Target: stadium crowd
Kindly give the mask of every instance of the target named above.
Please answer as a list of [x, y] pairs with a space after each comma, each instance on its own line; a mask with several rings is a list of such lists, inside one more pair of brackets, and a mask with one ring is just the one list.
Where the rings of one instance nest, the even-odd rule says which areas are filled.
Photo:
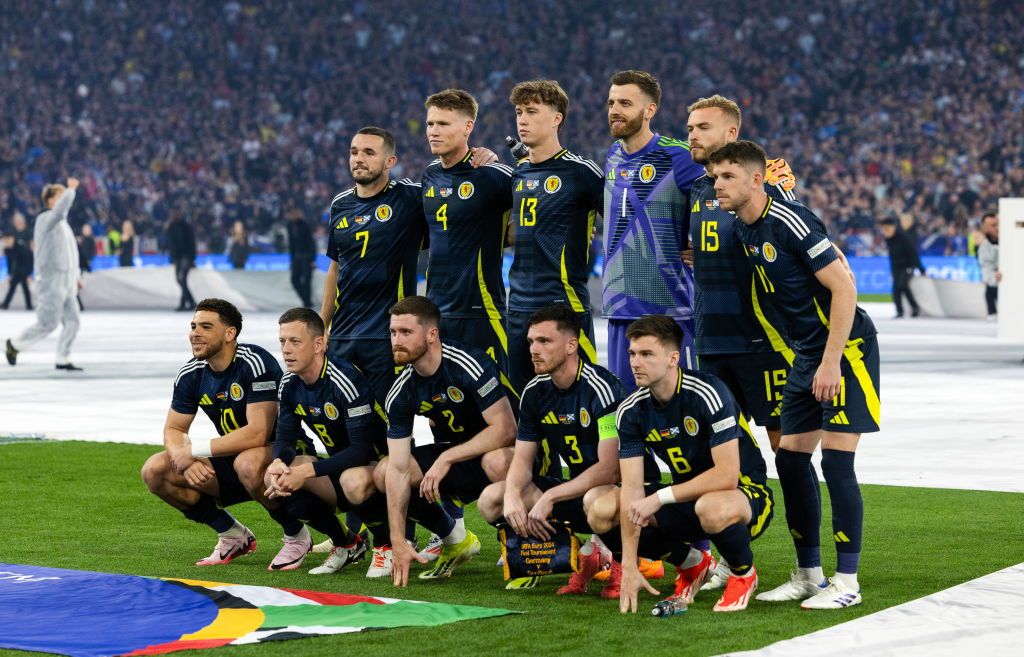
[[359, 126], [376, 123], [395, 132], [400, 160], [393, 174], [417, 179], [430, 158], [423, 134], [424, 97], [447, 86], [464, 87], [479, 99], [482, 112], [473, 138], [506, 158], [502, 139], [515, 131], [508, 91], [517, 81], [544, 76], [561, 81], [572, 101], [562, 143], [602, 164], [610, 138], [604, 109], [610, 73], [631, 65], [655, 72], [666, 92], [654, 128], [684, 139], [687, 103], [719, 92], [740, 100], [747, 119], [743, 133], [790, 161], [800, 181], [799, 197], [825, 220], [850, 255], [885, 253], [877, 220], [899, 217], [916, 232], [923, 254], [967, 254], [972, 226], [1002, 196], [1024, 194], [1024, 54], [1020, 44], [1024, 15], [1010, 2], [802, 1], [778, 8], [732, 1], [680, 10], [672, 0], [613, 6], [595, 0], [561, 3], [541, 0], [425, 3], [409, 0], [343, 3], [243, 2], [9, 0], [0, 19], [0, 72], [5, 90], [0, 121], [0, 233], [9, 234], [17, 212], [31, 219], [40, 211], [39, 190], [70, 171], [84, 180], [71, 220], [77, 231], [86, 221], [115, 254], [123, 224], [130, 219], [142, 251], [163, 250], [163, 225], [176, 208], [192, 218], [202, 251], [225, 252], [231, 227], [240, 219], [257, 238], [256, 248], [284, 251], [286, 216], [320, 219], [335, 193], [350, 185], [346, 163], [349, 138]]

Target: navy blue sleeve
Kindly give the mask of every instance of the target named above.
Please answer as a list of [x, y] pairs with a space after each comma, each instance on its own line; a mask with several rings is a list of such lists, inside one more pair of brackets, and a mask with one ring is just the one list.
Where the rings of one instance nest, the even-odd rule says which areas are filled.
[[279, 413], [276, 428], [276, 436], [272, 451], [272, 459], [280, 458], [285, 464], [291, 464], [295, 457], [297, 441], [304, 436], [299, 418], [295, 413], [295, 401], [292, 396], [288, 380], [283, 380], [278, 391]]
[[644, 445], [645, 433], [642, 427], [642, 412], [638, 404], [630, 404], [618, 409], [616, 417], [616, 425], [619, 441], [619, 455], [620, 459], [639, 457], [644, 455]]
[[263, 372], [257, 375], [250, 367], [245, 370], [251, 381], [249, 385], [248, 403], [255, 403], [271, 401], [278, 401], [278, 389], [282, 376], [282, 369], [276, 360], [266, 351], [254, 351], [255, 356], [259, 358], [263, 367]]
[[536, 401], [540, 395], [539, 386], [534, 386], [526, 389], [523, 393], [520, 403], [520, 412], [517, 433], [517, 439], [529, 442], [540, 442], [543, 438], [540, 425], [541, 416], [537, 411], [537, 405]]
[[504, 386], [500, 385], [500, 375], [494, 362], [489, 358], [485, 357], [477, 362], [482, 366], [483, 374], [474, 381], [470, 374], [466, 374], [473, 397], [482, 413], [502, 399], [507, 397]]
[[787, 249], [794, 253], [811, 271], [815, 273], [839, 259], [824, 225], [819, 218], [808, 210], [798, 209], [773, 201], [773, 209], [777, 212], [778, 224], [775, 232], [784, 236], [784, 243]]
[[716, 394], [707, 396], [711, 401], [703, 406], [701, 414], [704, 418], [703, 424], [704, 434], [707, 438], [712, 448], [717, 446], [742, 437], [743, 433], [739, 423], [740, 415], [735, 399], [724, 382], [716, 378], [703, 378], [703, 382], [712, 387]]
[[396, 381], [389, 394], [385, 410], [388, 417], [388, 426], [387, 437], [390, 439], [411, 437], [413, 433], [413, 425], [416, 412], [416, 402], [414, 398], [414, 386], [409, 377], [400, 377]]
[[373, 427], [373, 411], [374, 401], [371, 389], [365, 379], [352, 377], [357, 393], [356, 399], [341, 407], [345, 415], [345, 423], [349, 440], [349, 446], [333, 454], [329, 458], [315, 462], [313, 468], [317, 476], [336, 476], [350, 468], [369, 464], [373, 453], [373, 440], [371, 432]]
[[193, 361], [180, 370], [176, 378], [173, 389], [171, 405], [171, 409], [179, 413], [187, 415], [195, 415], [198, 410], [199, 404], [196, 388], [203, 368], [193, 369], [188, 369]]

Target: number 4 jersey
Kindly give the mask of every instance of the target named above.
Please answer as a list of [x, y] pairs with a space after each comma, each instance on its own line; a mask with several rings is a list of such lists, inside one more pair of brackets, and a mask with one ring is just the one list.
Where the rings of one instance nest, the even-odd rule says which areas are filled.
[[264, 349], [256, 345], [238, 343], [234, 358], [226, 370], [219, 372], [212, 371], [206, 360], [192, 359], [181, 368], [175, 380], [171, 408], [176, 412], [194, 416], [197, 410], [201, 408], [214, 424], [219, 435], [223, 436], [247, 424], [246, 408], [249, 403], [276, 402], [278, 385], [282, 376], [282, 371], [276, 359]]

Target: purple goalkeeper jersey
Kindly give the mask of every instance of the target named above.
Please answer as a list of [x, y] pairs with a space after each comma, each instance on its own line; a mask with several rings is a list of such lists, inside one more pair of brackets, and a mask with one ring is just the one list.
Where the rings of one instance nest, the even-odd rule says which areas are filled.
[[633, 154], [627, 154], [618, 140], [609, 149], [605, 166], [604, 227], [603, 316], [614, 319], [634, 319], [649, 314], [665, 314], [683, 321], [692, 318], [694, 295], [692, 273], [681, 261], [681, 252], [686, 248], [689, 229], [689, 193], [694, 181], [704, 175], [704, 169], [693, 162], [688, 142], [655, 134], [648, 144]]

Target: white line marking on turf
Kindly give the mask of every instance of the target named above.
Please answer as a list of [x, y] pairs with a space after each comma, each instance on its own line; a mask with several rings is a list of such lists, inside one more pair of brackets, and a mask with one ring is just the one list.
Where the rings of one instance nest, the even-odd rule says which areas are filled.
[[[778, 642], [757, 650], [726, 654], [718, 657], [847, 657], [854, 655], [877, 657], [960, 657], [966, 655], [1004, 655], [1019, 654], [1024, 643], [1024, 562], [945, 590], [810, 634]], [[830, 614], [838, 620], [844, 613], [840, 611], [807, 612]], [[871, 596], [868, 588], [864, 595]]]

